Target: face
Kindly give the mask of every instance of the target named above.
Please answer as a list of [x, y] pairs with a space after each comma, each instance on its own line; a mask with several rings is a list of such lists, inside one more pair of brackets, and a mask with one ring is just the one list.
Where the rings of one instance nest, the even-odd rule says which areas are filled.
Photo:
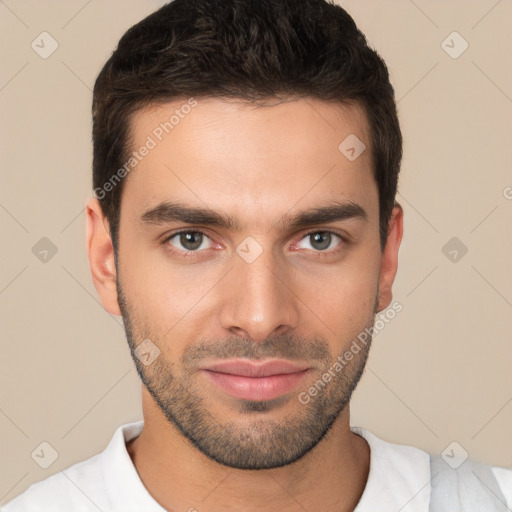
[[[147, 144], [152, 147], [125, 179], [121, 207], [116, 292], [130, 347], [140, 378], [172, 426], [209, 458], [228, 466], [250, 470], [284, 466], [302, 457], [324, 437], [346, 406], [364, 370], [370, 342], [349, 361], [307, 401], [298, 399], [321, 379], [364, 329], [372, 326], [376, 312], [389, 305], [397, 245], [382, 254], [379, 243], [378, 190], [371, 171], [369, 130], [363, 112], [355, 106], [334, 105], [311, 99], [269, 103], [260, 107], [219, 99], [199, 99], [193, 108], [183, 109], [186, 99], [140, 111], [132, 120], [133, 151]], [[352, 133], [367, 147], [356, 160], [347, 158], [337, 147]], [[147, 361], [158, 355], [149, 365], [141, 361], [134, 351], [144, 341]], [[161, 127], [177, 110], [181, 113], [167, 134]]]

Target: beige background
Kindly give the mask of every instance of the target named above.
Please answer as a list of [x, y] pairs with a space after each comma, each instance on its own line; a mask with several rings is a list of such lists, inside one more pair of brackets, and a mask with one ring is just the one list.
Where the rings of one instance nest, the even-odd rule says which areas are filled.
[[[376, 336], [366, 372], [353, 398], [351, 424], [364, 426], [386, 440], [440, 453], [455, 440], [475, 459], [512, 468], [512, 379], [511, 375], [512, 251], [512, 31], [512, 3], [508, 1], [347, 0], [343, 4], [388, 63], [396, 91], [406, 145], [398, 198], [405, 210], [405, 232], [394, 296], [404, 310]], [[33, 483], [103, 450], [119, 424], [141, 419], [140, 384], [125, 341], [121, 319], [107, 314], [99, 303], [90, 276], [84, 241], [84, 205], [91, 192], [90, 94], [97, 74], [125, 30], [161, 5], [162, 1], [51, 1], [0, 0], [0, 116], [2, 184], [0, 191], [0, 223], [2, 231], [0, 281], [1, 348], [0, 369], [0, 504], [11, 499]], [[51, 444], [60, 455], [48, 469], [41, 469], [30, 456], [43, 440]], [[57, 50], [45, 61], [31, 47], [31, 43], [45, 30], [60, 44]], [[456, 30], [470, 45], [456, 60], [443, 51], [442, 41]], [[33, 246], [47, 236], [58, 250], [45, 264], [32, 253]], [[455, 236], [468, 248], [468, 253], [454, 263], [441, 250]], [[447, 39], [454, 52], [461, 48], [461, 40]]]

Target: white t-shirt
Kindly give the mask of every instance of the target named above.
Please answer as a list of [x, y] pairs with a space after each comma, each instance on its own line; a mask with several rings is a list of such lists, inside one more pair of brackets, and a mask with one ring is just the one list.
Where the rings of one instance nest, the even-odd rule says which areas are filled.
[[[26, 491], [3, 506], [2, 512], [159, 512], [165, 512], [164, 508], [157, 503], [144, 486], [128, 453], [125, 443], [138, 436], [143, 429], [143, 420], [119, 426], [104, 451], [30, 486]], [[370, 447], [370, 468], [367, 483], [362, 496], [354, 512], [428, 512], [430, 496], [430, 463], [429, 454], [415, 447], [393, 444], [380, 439], [366, 429], [352, 426], [351, 430], [365, 439]], [[492, 467], [508, 506], [512, 510], [512, 469]]]

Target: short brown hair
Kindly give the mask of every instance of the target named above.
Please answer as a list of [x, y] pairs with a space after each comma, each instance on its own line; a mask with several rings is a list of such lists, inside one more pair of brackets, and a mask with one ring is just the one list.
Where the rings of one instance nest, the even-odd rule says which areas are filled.
[[379, 192], [379, 224], [381, 248], [386, 244], [389, 221], [394, 204], [402, 155], [402, 139], [396, 108], [394, 92], [385, 63], [375, 50], [371, 49], [349, 14], [341, 7], [324, 0], [174, 0], [130, 28], [121, 38], [117, 48], [105, 64], [95, 82], [93, 98], [93, 185], [103, 211], [109, 222], [114, 249], [117, 250], [121, 198], [124, 180], [115, 175], [128, 159], [132, 143], [129, 131], [130, 118], [138, 110], [153, 103], [169, 102], [181, 98], [217, 97], [234, 98], [249, 102], [270, 98], [303, 97], [348, 104], [357, 103], [363, 107], [370, 125], [373, 172]]

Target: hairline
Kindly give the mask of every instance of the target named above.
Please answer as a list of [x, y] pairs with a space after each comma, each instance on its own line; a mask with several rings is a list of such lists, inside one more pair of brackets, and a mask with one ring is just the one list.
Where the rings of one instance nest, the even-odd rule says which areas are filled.
[[[128, 154], [133, 150], [135, 142], [133, 124], [136, 117], [164, 105], [169, 105], [192, 98], [199, 99], [217, 99], [225, 101], [232, 100], [232, 102], [243, 106], [253, 106], [257, 108], [270, 107], [283, 103], [303, 99], [317, 100], [325, 103], [358, 108], [361, 112], [364, 123], [364, 128], [368, 131], [370, 148], [368, 165], [377, 188], [379, 205], [377, 210], [379, 227], [381, 221], [380, 216], [381, 206], [379, 185], [375, 163], [375, 157], [374, 128], [370, 120], [368, 109], [363, 97], [357, 98], [335, 98], [325, 99], [313, 94], [284, 94], [256, 96], [249, 94], [232, 95], [228, 94], [220, 95], [207, 93], [192, 95], [183, 93], [144, 101], [135, 102], [126, 114], [123, 122], [125, 129], [125, 139], [123, 143], [123, 152], [120, 159], [125, 162], [129, 159]], [[117, 259], [119, 244], [122, 197], [129, 175], [122, 179], [119, 191], [117, 209], [112, 197], [111, 204], [116, 225], [112, 227], [108, 219], [110, 233], [114, 249], [114, 254]], [[379, 233], [379, 244], [382, 252], [385, 244]], [[272, 99], [282, 100], [277, 103], [269, 104]], [[105, 216], [107, 213], [102, 209]]]

